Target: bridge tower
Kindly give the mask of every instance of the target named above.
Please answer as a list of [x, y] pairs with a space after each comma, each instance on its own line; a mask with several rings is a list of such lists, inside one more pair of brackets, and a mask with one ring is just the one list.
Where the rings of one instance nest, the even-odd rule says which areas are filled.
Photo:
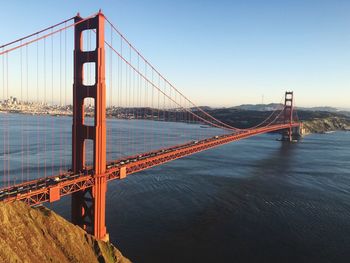
[[[293, 106], [294, 108], [293, 101], [293, 92], [291, 91], [286, 91], [285, 94], [285, 98], [284, 113], [283, 118], [284, 116], [284, 123], [287, 124], [292, 124], [293, 122]], [[285, 141], [292, 141], [293, 137], [293, 131], [291, 127], [290, 128], [282, 133], [282, 140]]]
[[[73, 96], [73, 106], [72, 169], [76, 174], [85, 168], [85, 144], [86, 140], [93, 140], [93, 168], [94, 186], [83, 191], [76, 192], [72, 196], [71, 214], [73, 223], [80, 226], [88, 232], [92, 234], [99, 239], [105, 239], [109, 237], [106, 232], [105, 219], [105, 206], [107, 185], [105, 172], [106, 166], [106, 105], [105, 68], [104, 25], [105, 19], [103, 14], [100, 12], [94, 17], [83, 21], [79, 14], [75, 17], [74, 39], [74, 73]], [[84, 121], [84, 98], [90, 98], [94, 99], [94, 126], [87, 126]], [[94, 30], [96, 34], [96, 46], [95, 50], [83, 50], [83, 30]], [[95, 63], [95, 83], [92, 85], [84, 85], [84, 73], [83, 71], [85, 63]]]

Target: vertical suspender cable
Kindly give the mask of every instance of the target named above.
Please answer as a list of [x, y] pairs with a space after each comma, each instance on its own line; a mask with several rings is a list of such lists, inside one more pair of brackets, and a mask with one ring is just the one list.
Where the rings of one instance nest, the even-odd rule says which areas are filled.
[[[10, 186], [10, 155], [9, 157], [10, 151], [10, 139], [9, 122], [9, 117], [7, 117], [7, 127], [6, 125], [7, 133], [7, 155], [6, 153], [7, 159], [7, 176], [8, 186]], [[7, 92], [7, 101], [9, 98], [9, 68], [8, 63], [9, 57], [8, 59], [8, 54], [6, 54], [6, 74], [7, 74], [6, 78], [7, 88], [6, 86]]]
[[[27, 113], [26, 124], [26, 179], [28, 182], [29, 178], [29, 133], [28, 129], [29, 123], [29, 116]], [[26, 45], [26, 102], [28, 106], [29, 104], [29, 69], [28, 50], [28, 45]]]
[[[59, 39], [59, 106], [60, 112], [62, 109], [62, 33], [60, 30]], [[63, 163], [62, 157], [63, 153], [63, 120], [61, 118], [63, 117], [60, 117], [60, 122], [62, 121], [62, 123], [60, 123], [59, 124], [59, 132], [60, 142], [58, 152], [59, 150], [59, 173], [61, 173], [63, 167], [62, 163]]]
[[[51, 105], [52, 103], [51, 107], [55, 106], [54, 105], [54, 42], [53, 35], [51, 35]], [[54, 166], [55, 160], [54, 151], [55, 153], [54, 144], [55, 146], [54, 139], [55, 130], [54, 123], [54, 118], [55, 117], [51, 116], [51, 125], [52, 129], [51, 136], [51, 145], [52, 143], [51, 152], [51, 167], [52, 177], [54, 174]], [[51, 115], [55, 113], [53, 111], [53, 113]]]
[[[44, 38], [44, 55], [43, 57], [44, 61], [43, 66], [44, 64], [44, 71], [43, 69], [44, 75], [44, 107], [45, 109], [47, 105], [46, 104], [46, 70], [46, 38]], [[44, 177], [46, 178], [47, 175], [46, 174], [47, 170], [46, 165], [46, 134], [44, 130], [43, 134], [44, 140]], [[45, 125], [47, 124], [43, 123], [44, 127], [47, 126]], [[45, 122], [45, 121], [46, 117], [43, 121]]]
[[[5, 133], [6, 125], [2, 125], [3, 137], [3, 157], [4, 155], [3, 162], [4, 167], [3, 172], [3, 186], [5, 186], [6, 182], [5, 180], [6, 176], [6, 157], [5, 159], [6, 153], [6, 137]], [[2, 96], [3, 100], [2, 103], [5, 104], [5, 56], [2, 56], [2, 78], [3, 98]], [[5, 124], [5, 118], [4, 116], [4, 120], [2, 120]], [[3, 49], [4, 51], [4, 48]]]
[[[155, 148], [155, 144], [154, 146], [155, 140], [155, 130], [154, 115], [153, 117], [154, 113], [154, 104], [153, 106], [154, 100], [153, 102], [154, 98], [154, 88], [155, 87], [151, 86], [151, 117], [153, 136], [151, 135], [152, 140], [152, 144], [151, 145], [153, 151]], [[151, 75], [152, 79], [152, 83], [154, 83], [154, 71], [152, 70], [151, 72], [152, 76]]]
[[[36, 68], [36, 87], [37, 91], [36, 98], [37, 98], [36, 103], [39, 104], [39, 43], [37, 40], [36, 45]], [[36, 123], [37, 132], [36, 130], [37, 139], [36, 143], [37, 147], [37, 175], [40, 175], [40, 162], [39, 164], [40, 158], [40, 148], [39, 137], [40, 139], [39, 132], [39, 117], [37, 117], [37, 125]], [[37, 38], [39, 37], [37, 34]]]
[[[64, 105], [66, 109], [68, 108], [67, 101], [67, 30], [65, 30], [64, 33], [65, 34], [64, 39], [65, 43], [64, 41], [64, 87], [65, 91], [64, 98]], [[69, 142], [69, 137], [64, 134], [65, 139], [66, 137], [66, 141], [64, 144], [64, 152], [65, 153], [66, 152], [66, 148], [68, 148]], [[66, 155], [64, 153], [64, 163], [64, 169], [67, 170], [66, 161]], [[66, 24], [65, 22], [65, 26], [66, 28]], [[70, 152], [72, 152], [71, 150]]]
[[[120, 85], [121, 83], [120, 90], [120, 105], [121, 113], [124, 114], [125, 112], [125, 110], [123, 108], [123, 97], [122, 99], [123, 91], [123, 64], [121, 61], [120, 72]], [[124, 141], [119, 144], [121, 145], [120, 148], [121, 155], [123, 158], [124, 154], [124, 145], [125, 141]], [[123, 56], [123, 46], [122, 37], [120, 43], [121, 56]]]
[[[109, 69], [109, 82], [110, 80], [109, 89], [109, 108], [112, 109], [112, 104], [113, 86], [113, 60], [112, 51], [113, 50], [109, 49], [109, 64], [110, 62]], [[112, 120], [110, 120], [110, 122], [109, 126], [107, 121], [107, 159], [110, 158], [111, 152], [112, 147], [111, 146], [112, 141], [111, 140], [111, 132]], [[113, 31], [110, 25], [110, 38], [111, 44], [113, 47]]]
[[[132, 156], [134, 153], [134, 145], [133, 136], [132, 119], [133, 110], [132, 99], [132, 72], [130, 68], [129, 69], [129, 85], [128, 89], [129, 93], [129, 107], [130, 109], [129, 114], [130, 126], [129, 124], [130, 130], [130, 144], [131, 148], [130, 151]], [[129, 60], [131, 64], [131, 47], [129, 47]]]
[[[23, 184], [24, 176], [24, 125], [22, 115], [21, 117], [20, 131], [21, 135], [21, 181]], [[22, 113], [23, 111], [23, 48], [20, 48], [20, 90], [20, 107]], [[19, 42], [22, 44], [22, 41]]]

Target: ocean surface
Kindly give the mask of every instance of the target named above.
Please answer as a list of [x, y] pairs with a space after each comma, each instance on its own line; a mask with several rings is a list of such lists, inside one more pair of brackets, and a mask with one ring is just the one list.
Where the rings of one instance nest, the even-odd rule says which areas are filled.
[[[314, 134], [306, 136], [299, 143], [284, 143], [276, 140], [280, 136], [276, 134], [267, 134], [236, 142], [165, 164], [108, 184], [107, 201], [107, 228], [112, 242], [128, 257], [134, 262], [306, 262], [350, 262], [350, 132], [336, 132], [328, 134]], [[66, 218], [70, 218], [70, 197], [65, 197], [61, 201], [48, 206]], [[198, 127], [172, 123], [173, 127], [175, 138], [184, 128], [198, 130]], [[69, 124], [63, 131], [69, 137], [71, 126], [68, 118], [56, 117], [55, 122], [61, 120], [63, 126]], [[128, 126], [127, 121], [115, 121], [114, 126]], [[48, 145], [47, 156], [51, 155]]]

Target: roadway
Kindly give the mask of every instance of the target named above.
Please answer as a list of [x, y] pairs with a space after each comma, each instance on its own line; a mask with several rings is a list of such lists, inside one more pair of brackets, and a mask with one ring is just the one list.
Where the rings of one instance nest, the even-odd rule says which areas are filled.
[[[251, 130], [244, 130], [224, 135], [211, 137], [200, 141], [193, 141], [171, 147], [127, 157], [122, 159], [107, 162], [106, 173], [99, 176], [106, 176], [108, 181], [118, 179], [122, 179], [131, 174], [181, 158], [225, 144], [265, 133], [287, 129], [291, 127], [298, 127], [300, 123], [294, 123], [290, 124], [277, 124]], [[36, 205], [41, 203], [58, 201], [61, 197], [79, 191], [86, 189], [93, 186], [95, 177], [92, 167], [88, 168], [78, 173], [74, 173], [70, 170], [59, 175], [42, 178], [11, 186], [0, 189], [0, 201], [11, 202], [9, 201], [19, 200], [23, 201], [30, 205]]]

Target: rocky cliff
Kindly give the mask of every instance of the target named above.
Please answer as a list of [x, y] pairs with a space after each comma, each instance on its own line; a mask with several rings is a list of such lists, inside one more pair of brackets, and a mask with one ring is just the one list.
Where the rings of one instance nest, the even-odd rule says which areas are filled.
[[109, 262], [127, 263], [131, 262], [126, 258], [109, 242], [98, 241], [92, 236], [88, 234], [80, 228], [70, 223], [52, 211], [44, 207], [31, 208], [20, 201], [13, 203], [0, 203], [0, 262], [4, 262], [8, 263], [15, 262], [55, 262], [59, 263], [72, 262], [82, 262], [86, 263]]
[[329, 117], [325, 118], [317, 118], [305, 121], [303, 121], [304, 131], [306, 134], [311, 133], [321, 133], [338, 130], [348, 130], [350, 127], [350, 122], [348, 118], [336, 117]]
[[[338, 112], [320, 111], [302, 110], [298, 110], [297, 113], [299, 118], [304, 124], [305, 134], [312, 133], [322, 133], [330, 131], [341, 130], [350, 130], [350, 112]], [[207, 111], [218, 119], [226, 123], [235, 127], [242, 128], [247, 128], [252, 127], [260, 123], [265, 119], [272, 113], [271, 111], [255, 110], [242, 110], [234, 108], [223, 108], [219, 109], [212, 109]]]

